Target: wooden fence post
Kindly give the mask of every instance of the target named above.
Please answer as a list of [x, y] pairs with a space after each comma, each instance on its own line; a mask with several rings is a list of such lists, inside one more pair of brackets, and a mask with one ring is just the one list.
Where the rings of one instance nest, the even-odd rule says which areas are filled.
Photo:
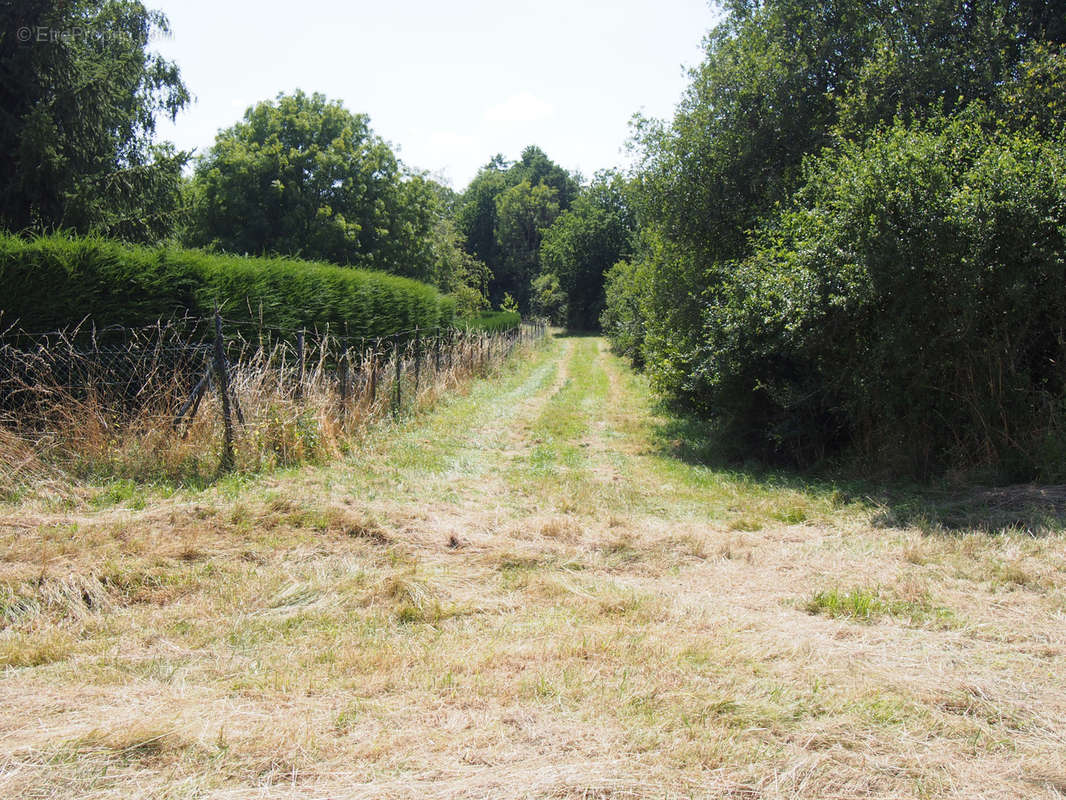
[[215, 368], [218, 379], [218, 389], [222, 411], [224, 428], [224, 437], [221, 467], [225, 470], [232, 468], [234, 460], [233, 448], [234, 434], [230, 403], [229, 380], [225, 357], [221, 316], [216, 308], [214, 323], [215, 330], [214, 353]]
[[297, 371], [295, 395], [298, 398], [302, 396], [302, 384], [304, 379], [305, 361], [304, 353], [305, 335], [304, 328], [297, 333]]
[[415, 352], [414, 356], [415, 360], [414, 369], [414, 387], [413, 398], [417, 404], [421, 365], [421, 340], [418, 326], [415, 327], [414, 344]]
[[346, 346], [340, 353], [339, 376], [339, 384], [340, 398], [342, 413], [346, 412], [349, 390], [349, 352]]
[[378, 348], [381, 340], [376, 340], [371, 344], [370, 359], [370, 406], [372, 406], [376, 400], [378, 364]]
[[394, 411], [398, 413], [402, 403], [402, 358], [400, 350], [400, 335], [396, 334], [393, 338], [394, 344], [395, 372], [395, 402]]

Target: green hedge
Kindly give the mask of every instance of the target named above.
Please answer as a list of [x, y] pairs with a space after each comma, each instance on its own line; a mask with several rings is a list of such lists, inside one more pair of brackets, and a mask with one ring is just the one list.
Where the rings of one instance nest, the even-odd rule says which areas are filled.
[[848, 143], [809, 163], [806, 188], [759, 233], [754, 254], [736, 266], [707, 309], [696, 383], [719, 422], [737, 435], [738, 453], [767, 451], [807, 463], [843, 450], [853, 452], [864, 464], [925, 477], [948, 469], [981, 470], [996, 480], [1066, 480], [1066, 233], [1066, 151], [1062, 142], [1008, 132], [965, 114], [915, 127], [901, 122], [877, 132], [866, 143]]
[[56, 236], [27, 239], [0, 233], [0, 308], [4, 325], [17, 321], [23, 330], [52, 330], [90, 317], [98, 326], [151, 324], [160, 318], [187, 313], [198, 317], [211, 314], [217, 302], [228, 319], [257, 322], [287, 330], [329, 324], [357, 336], [377, 336], [417, 327], [429, 328], [454, 324], [455, 301], [429, 285], [393, 275], [287, 258], [255, 258], [220, 255], [168, 247], [135, 247], [103, 239]]
[[481, 330], [489, 333], [510, 330], [518, 327], [521, 323], [521, 316], [518, 312], [498, 311], [480, 311], [477, 316], [459, 320], [456, 324], [469, 330]]

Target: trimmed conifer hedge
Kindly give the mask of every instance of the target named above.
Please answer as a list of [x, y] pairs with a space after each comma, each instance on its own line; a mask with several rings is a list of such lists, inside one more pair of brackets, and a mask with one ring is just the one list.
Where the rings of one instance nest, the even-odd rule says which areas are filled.
[[427, 284], [384, 273], [287, 258], [258, 258], [221, 255], [170, 247], [138, 247], [98, 238], [74, 238], [58, 235], [29, 239], [0, 233], [0, 308], [4, 325], [15, 322], [26, 331], [44, 331], [68, 326], [89, 317], [97, 326], [118, 325], [134, 327], [181, 314], [206, 317], [219, 305], [227, 319], [255, 322], [284, 330], [330, 325], [353, 336], [380, 336], [417, 327], [430, 328], [454, 324], [455, 301]]
[[509, 330], [518, 327], [521, 323], [521, 316], [518, 312], [500, 311], [480, 311], [477, 316], [460, 320], [457, 324], [469, 330], [478, 330], [491, 333]]

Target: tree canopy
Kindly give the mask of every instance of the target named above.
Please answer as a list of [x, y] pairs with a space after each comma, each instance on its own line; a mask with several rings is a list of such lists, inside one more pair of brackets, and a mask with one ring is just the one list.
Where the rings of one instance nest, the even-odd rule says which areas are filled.
[[196, 215], [190, 236], [195, 244], [230, 252], [296, 255], [340, 264], [377, 268], [422, 279], [434, 270], [428, 246], [438, 213], [439, 197], [421, 175], [408, 175], [388, 145], [371, 130], [367, 116], [348, 112], [339, 101], [330, 101], [323, 95], [297, 91], [249, 108], [241, 122], [219, 133], [210, 152], [197, 163], [194, 184]]
[[[1041, 432], [1066, 428], [1044, 412], [1061, 401], [1061, 387], [1045, 368], [1062, 360], [1060, 300], [1049, 288], [1064, 252], [1063, 243], [1038, 220], [1062, 226], [1066, 201], [1052, 154], [1062, 149], [1061, 88], [1066, 15], [1060, 3], [1008, 0], [978, 3], [833, 1], [812, 6], [792, 0], [733, 1], [727, 17], [705, 40], [706, 52], [672, 121], [638, 120], [634, 139], [642, 156], [631, 192], [641, 229], [634, 259], [610, 271], [604, 322], [622, 349], [646, 366], [655, 384], [677, 402], [713, 418], [742, 453], [760, 453], [807, 462], [844, 450], [923, 472], [956, 462], [1030, 471], [1048, 459]], [[1027, 318], [1012, 333], [992, 322]]]
[[489, 293], [493, 303], [501, 303], [505, 294], [511, 295], [525, 311], [530, 308], [533, 281], [540, 273], [540, 243], [542, 234], [562, 211], [568, 208], [580, 190], [579, 180], [554, 162], [537, 146], [528, 146], [523, 152], [519, 161], [511, 163], [498, 153], [478, 173], [463, 194], [457, 213], [457, 226], [464, 236], [466, 249], [490, 268], [494, 276], [489, 285]]
[[156, 114], [174, 117], [191, 100], [176, 65], [147, 49], [152, 36], [169, 30], [166, 17], [131, 0], [44, 2], [37, 0], [10, 0], [0, 7], [0, 225], [11, 230], [71, 229], [81, 233], [93, 231], [132, 240], [151, 241], [170, 234], [180, 217], [181, 171], [189, 156], [154, 142]]
[[635, 221], [626, 196], [627, 185], [619, 173], [604, 172], [596, 175], [592, 183], [582, 189], [568, 210], [561, 213], [543, 235], [540, 251], [541, 269], [556, 277], [558, 287], [566, 297], [565, 322], [571, 328], [585, 330], [597, 328], [604, 308], [604, 274], [615, 263], [629, 256], [635, 228]]

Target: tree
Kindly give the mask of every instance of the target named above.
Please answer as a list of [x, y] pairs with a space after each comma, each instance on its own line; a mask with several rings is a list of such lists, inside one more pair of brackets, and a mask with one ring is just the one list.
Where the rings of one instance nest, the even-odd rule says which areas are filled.
[[560, 212], [556, 189], [542, 183], [532, 185], [526, 179], [497, 196], [496, 201], [496, 238], [500, 253], [500, 262], [494, 271], [496, 290], [511, 294], [521, 309], [528, 309], [533, 279], [539, 272], [539, 252], [543, 231], [551, 225]]
[[604, 274], [613, 264], [629, 256], [635, 223], [626, 198], [624, 181], [618, 173], [600, 172], [588, 187], [584, 188], [567, 211], [563, 211], [543, 236], [540, 251], [541, 268], [545, 273], [554, 275], [566, 299], [566, 324], [573, 329], [591, 329], [597, 327], [604, 307]]
[[567, 210], [580, 190], [580, 184], [569, 172], [555, 163], [538, 146], [530, 145], [523, 150], [519, 161], [510, 166], [509, 172], [512, 184], [527, 180], [533, 186], [542, 184], [555, 190], [560, 209]]
[[498, 262], [498, 248], [496, 236], [496, 197], [513, 185], [508, 174], [509, 165], [499, 153], [478, 172], [463, 194], [457, 217], [457, 225], [465, 240], [465, 247], [468, 252], [487, 264], [495, 266]]
[[489, 306], [487, 294], [492, 273], [484, 263], [463, 248], [462, 238], [450, 217], [444, 216], [439, 219], [432, 236], [433, 257], [437, 267], [433, 282], [441, 291], [451, 294], [456, 298], [457, 314], [461, 317], [470, 316]]
[[181, 171], [189, 156], [166, 145], [154, 145], [155, 119], [160, 112], [172, 118], [191, 100], [176, 66], [146, 49], [153, 34], [168, 31], [166, 17], [131, 0], [50, 2], [36, 0], [10, 0], [0, 7], [0, 224], [12, 230], [72, 229], [80, 233], [97, 232], [145, 242], [170, 234], [177, 220], [182, 182]]
[[606, 335], [610, 337], [614, 351], [628, 358], [637, 369], [643, 366], [644, 316], [641, 307], [643, 294], [642, 277], [639, 273], [640, 264], [620, 260], [605, 273], [605, 305], [600, 320], [601, 327]]
[[386, 143], [372, 132], [367, 116], [349, 112], [338, 102], [299, 91], [250, 108], [240, 123], [218, 134], [214, 147], [197, 165], [194, 182], [197, 214], [191, 235], [192, 244], [228, 251], [258, 254], [278, 253], [382, 270], [431, 282], [438, 278], [431, 235], [444, 211], [437, 186], [423, 176], [407, 172]]
[[1044, 479], [1060, 481], [1066, 437], [1066, 376], [1061, 368], [1066, 351], [1066, 162], [1062, 140], [1040, 140], [1028, 131], [1010, 132], [979, 108], [917, 124], [899, 121], [858, 143], [848, 143], [808, 162], [807, 180], [795, 199], [755, 234], [755, 248], [726, 281], [717, 304], [708, 306], [701, 365], [708, 375], [708, 402], [728, 421], [742, 449], [807, 462], [848, 447], [866, 462], [924, 476], [949, 466], [990, 468], [1012, 480], [1030, 479], [1044, 470]]
[[[523, 222], [514, 217], [505, 219], [500, 216], [501, 196], [524, 183], [529, 187], [516, 193], [527, 195], [535, 191], [538, 198], [550, 197], [554, 206], [547, 225], [560, 210], [567, 209], [579, 190], [578, 181], [565, 170], [550, 160], [539, 147], [529, 146], [523, 150], [521, 160], [511, 163], [498, 153], [478, 173], [463, 194], [456, 217], [458, 227], [464, 237], [467, 251], [485, 263], [495, 276], [488, 289], [493, 302], [499, 303], [504, 293], [510, 293], [527, 309], [532, 290], [531, 281], [539, 272], [539, 229], [528, 229], [528, 219]], [[517, 194], [503, 202], [510, 212], [518, 212]], [[525, 226], [524, 232], [516, 230]]]
[[612, 271], [604, 320], [622, 351], [638, 345], [654, 383], [671, 397], [714, 419], [716, 430], [742, 454], [762, 453], [806, 463], [846, 450], [893, 469], [923, 472], [949, 465], [1005, 467], [1013, 477], [1026, 476], [1063, 446], [1062, 317], [1062, 47], [1066, 24], [1061, 3], [1048, 0], [994, 0], [984, 3], [831, 0], [813, 5], [795, 0], [733, 0], [728, 19], [707, 37], [707, 53], [670, 125], [640, 120], [635, 134], [644, 156], [634, 195], [642, 227], [635, 267]]
[[559, 325], [565, 322], [567, 314], [567, 297], [560, 285], [558, 277], [552, 273], [546, 271], [532, 281], [532, 309], [535, 314], [546, 318], [553, 324]]
[[642, 258], [647, 260], [645, 348], [649, 371], [656, 385], [694, 407], [705, 409], [710, 373], [700, 363], [705, 324], [703, 308], [720, 303], [719, 290], [737, 263], [752, 253], [751, 233], [803, 184], [802, 161], [845, 139], [861, 140], [898, 117], [913, 122], [962, 109], [974, 101], [997, 103], [1005, 85], [1017, 79], [1021, 63], [1038, 43], [1060, 44], [1066, 31], [1060, 2], [1049, 0], [992, 0], [986, 3], [961, 3], [927, 0], [904, 4], [887, 0], [832, 0], [814, 5], [796, 0], [733, 0], [727, 19], [707, 36], [705, 62], [692, 73], [691, 83], [670, 125], [639, 119], [634, 136], [644, 155], [634, 192], [643, 230]]

